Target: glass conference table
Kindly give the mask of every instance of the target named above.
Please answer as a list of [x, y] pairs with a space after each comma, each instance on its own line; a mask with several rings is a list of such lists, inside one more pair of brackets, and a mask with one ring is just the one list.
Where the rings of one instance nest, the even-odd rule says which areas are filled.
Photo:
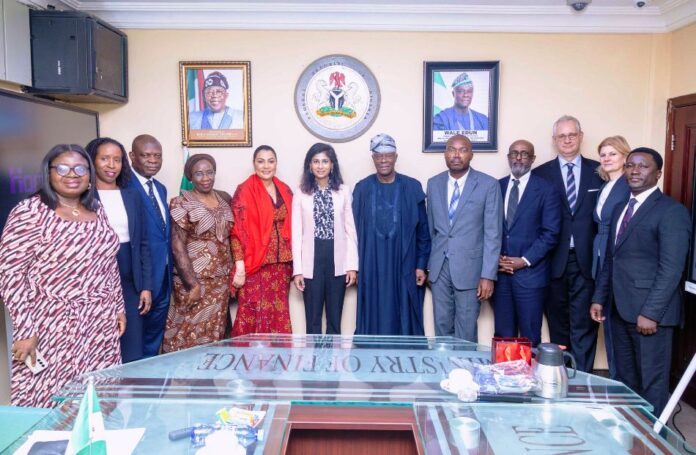
[[[215, 422], [218, 409], [234, 407], [266, 412], [260, 426], [265, 436], [240, 453], [326, 453], [337, 454], [378, 453], [459, 454], [564, 453], [688, 453], [684, 441], [666, 428], [658, 435], [651, 429], [655, 419], [647, 402], [619, 382], [580, 372], [570, 381], [568, 398], [552, 401], [531, 395], [517, 395], [506, 401], [462, 402], [439, 386], [451, 369], [490, 363], [490, 348], [448, 337], [413, 337], [249, 335], [91, 373], [101, 402], [106, 429], [146, 428], [134, 452], [148, 454], [197, 453], [188, 439], [169, 441], [169, 432], [198, 424]], [[70, 430], [85, 390], [84, 377], [65, 386], [55, 398], [60, 404], [7, 450], [10, 454], [24, 443], [28, 435], [35, 430]]]

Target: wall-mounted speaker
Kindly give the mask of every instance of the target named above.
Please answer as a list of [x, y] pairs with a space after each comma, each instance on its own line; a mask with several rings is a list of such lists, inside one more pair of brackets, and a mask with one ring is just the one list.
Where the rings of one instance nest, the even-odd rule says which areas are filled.
[[31, 11], [30, 18], [32, 58], [32, 88], [28, 91], [72, 102], [107, 102], [126, 103], [128, 98], [127, 69], [127, 37], [123, 32], [92, 16], [74, 11]]

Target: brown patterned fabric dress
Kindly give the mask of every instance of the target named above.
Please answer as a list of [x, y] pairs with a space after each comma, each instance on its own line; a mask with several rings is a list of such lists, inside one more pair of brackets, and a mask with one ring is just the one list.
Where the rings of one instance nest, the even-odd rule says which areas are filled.
[[[232, 260], [230, 249], [230, 229], [233, 221], [232, 212], [228, 203], [216, 192], [218, 207], [210, 208], [198, 200], [192, 191], [182, 191], [182, 195], [171, 200], [170, 211], [173, 223], [173, 235], [185, 235], [185, 252], [173, 248], [176, 267], [173, 281], [174, 287], [174, 303], [170, 306], [162, 348], [165, 353], [222, 340], [226, 328], [230, 292], [228, 281]], [[201, 285], [201, 299], [191, 306], [187, 303], [188, 294], [196, 281]]]
[[119, 247], [119, 239], [109, 224], [103, 209], [99, 206], [96, 220], [83, 222], [64, 220], [35, 196], [20, 202], [10, 213], [0, 243], [0, 295], [9, 311], [13, 326], [13, 340], [22, 340], [38, 336], [38, 350], [48, 363], [48, 368], [35, 376], [24, 363], [13, 361], [11, 368], [11, 401], [13, 405], [48, 407], [56, 405], [50, 399], [69, 381], [84, 373], [120, 364], [121, 358], [116, 313], [125, 311], [116, 257]]

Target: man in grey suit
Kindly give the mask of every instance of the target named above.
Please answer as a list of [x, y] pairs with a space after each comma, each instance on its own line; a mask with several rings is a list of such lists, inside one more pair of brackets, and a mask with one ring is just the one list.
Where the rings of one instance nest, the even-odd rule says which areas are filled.
[[500, 187], [496, 179], [468, 167], [473, 155], [470, 139], [461, 135], [455, 135], [448, 140], [445, 151], [445, 161], [449, 170], [433, 177], [427, 182], [428, 219], [432, 243], [429, 265], [429, 270], [432, 290], [436, 336], [453, 336], [477, 343], [477, 321], [480, 309], [480, 301], [490, 299], [497, 276], [502, 233], [502, 201]]
[[614, 356], [616, 360], [617, 378], [639, 394], [654, 406], [654, 414], [659, 415], [667, 403], [673, 329], [680, 324], [682, 307], [680, 285], [689, 247], [691, 224], [689, 213], [685, 207], [661, 192], [657, 186], [661, 174], [662, 158], [654, 149], [638, 148], [630, 153], [624, 166], [631, 196], [627, 204], [620, 204], [613, 214], [605, 264], [598, 278], [589, 313], [593, 320], [600, 323], [603, 319], [603, 309], [612, 304], [612, 329]]

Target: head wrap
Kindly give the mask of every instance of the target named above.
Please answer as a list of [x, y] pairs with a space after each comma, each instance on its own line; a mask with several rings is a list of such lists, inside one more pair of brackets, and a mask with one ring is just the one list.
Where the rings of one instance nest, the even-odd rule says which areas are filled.
[[229, 87], [226, 77], [222, 73], [218, 71], [214, 71], [208, 75], [205, 79], [204, 84], [204, 90], [210, 87], [215, 86], [223, 87], [226, 91]]
[[389, 135], [384, 133], [380, 133], [372, 138], [370, 144], [370, 148], [371, 152], [376, 153], [391, 153], [396, 152], [396, 147], [395, 140]]
[[184, 167], [184, 176], [191, 182], [193, 175], [193, 166], [200, 161], [204, 160], [209, 162], [212, 166], [216, 172], [216, 164], [215, 160], [210, 154], [201, 153], [190, 156], [187, 160]]
[[454, 80], [451, 86], [454, 88], [461, 86], [469, 86], [473, 87], [473, 83], [466, 72], [463, 72]]

